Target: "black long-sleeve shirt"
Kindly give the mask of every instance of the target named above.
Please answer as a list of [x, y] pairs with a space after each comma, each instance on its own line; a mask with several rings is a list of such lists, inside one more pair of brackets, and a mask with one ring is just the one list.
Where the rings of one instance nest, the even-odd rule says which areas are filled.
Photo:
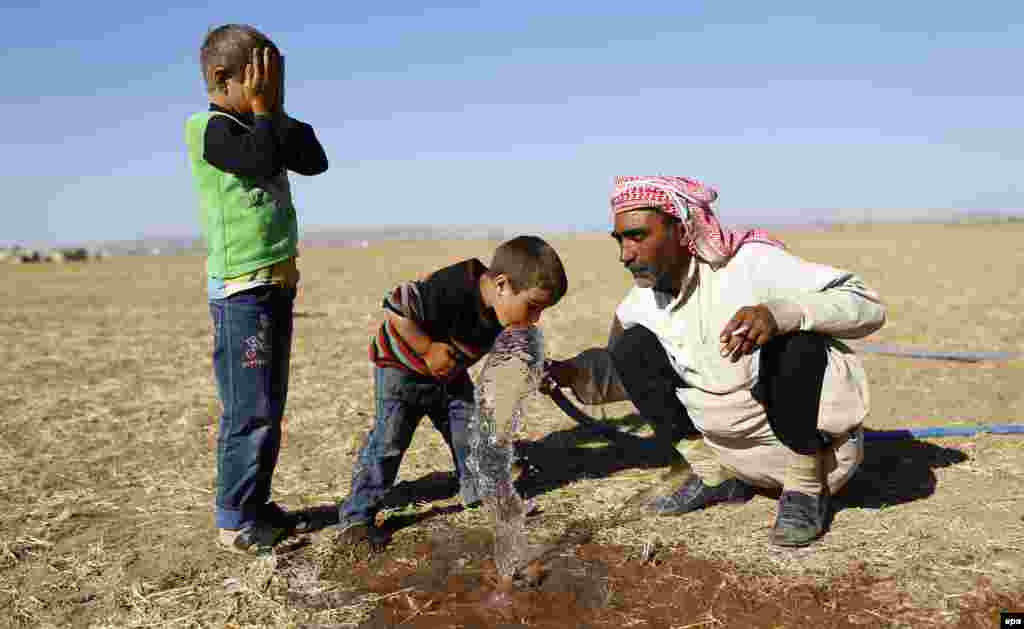
[[264, 115], [245, 115], [232, 112], [211, 103], [210, 110], [227, 114], [250, 126], [246, 127], [226, 116], [213, 116], [208, 122], [204, 138], [204, 159], [216, 168], [241, 177], [254, 178], [271, 178], [284, 168], [306, 176], [321, 174], [327, 170], [329, 161], [311, 125], [286, 116]]
[[[484, 306], [479, 280], [488, 269], [478, 259], [473, 258], [436, 271], [424, 280], [401, 284], [385, 296], [382, 306], [393, 314], [411, 319], [431, 340], [453, 344], [460, 370], [471, 366], [494, 345], [496, 339], [503, 329], [492, 308]], [[385, 321], [371, 342], [370, 355], [372, 362], [383, 367], [395, 367], [432, 377], [424, 359], [412, 349], [390, 322]]]

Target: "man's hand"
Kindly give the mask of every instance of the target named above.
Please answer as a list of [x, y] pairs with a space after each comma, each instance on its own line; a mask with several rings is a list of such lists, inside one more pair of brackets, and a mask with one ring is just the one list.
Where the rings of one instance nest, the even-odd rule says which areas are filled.
[[730, 357], [731, 362], [735, 363], [744, 355], [751, 354], [754, 350], [766, 344], [779, 333], [779, 327], [770, 309], [763, 305], [743, 307], [739, 309], [725, 327], [720, 336], [720, 341], [722, 345], [721, 353], [722, 357]]
[[252, 61], [245, 66], [243, 87], [253, 113], [260, 115], [273, 112], [280, 102], [278, 92], [280, 87], [279, 70], [276, 56], [272, 49], [268, 48], [255, 48], [252, 52]]
[[546, 361], [545, 367], [545, 376], [540, 386], [541, 393], [550, 393], [554, 388], [569, 387], [571, 383], [576, 377], [576, 369], [573, 364], [568, 361], [552, 360]]
[[453, 374], [457, 363], [455, 350], [450, 345], [440, 342], [432, 342], [423, 357], [432, 375], [442, 380], [448, 380]]

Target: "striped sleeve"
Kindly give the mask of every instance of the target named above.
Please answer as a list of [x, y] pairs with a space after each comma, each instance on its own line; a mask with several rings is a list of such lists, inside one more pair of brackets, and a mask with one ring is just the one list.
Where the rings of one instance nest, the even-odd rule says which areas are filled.
[[371, 341], [369, 349], [370, 360], [375, 364], [382, 367], [390, 367], [402, 369], [428, 377], [432, 376], [423, 358], [414, 351], [401, 337], [390, 321], [384, 321]]
[[421, 323], [424, 318], [424, 311], [422, 295], [419, 283], [414, 281], [398, 285], [385, 296], [382, 306], [398, 315]]

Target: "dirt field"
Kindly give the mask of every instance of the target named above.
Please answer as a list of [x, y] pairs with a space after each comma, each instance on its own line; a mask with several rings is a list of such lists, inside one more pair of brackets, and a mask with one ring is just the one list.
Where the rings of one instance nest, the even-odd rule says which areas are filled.
[[[868, 444], [865, 465], [842, 495], [832, 529], [820, 543], [799, 551], [780, 550], [767, 543], [776, 505], [770, 496], [677, 518], [616, 521], [617, 508], [666, 471], [648, 456], [647, 433], [628, 404], [585, 409], [635, 435], [612, 445], [576, 425], [545, 397], [530, 402], [525, 450], [535, 467], [520, 483], [540, 508], [528, 521], [531, 536], [548, 549], [540, 583], [517, 590], [513, 606], [488, 608], [488, 524], [481, 510], [462, 511], [454, 494], [448, 456], [439, 435], [424, 421], [405, 462], [384, 525], [393, 538], [382, 556], [334, 546], [333, 528], [287, 542], [270, 558], [251, 560], [216, 550], [211, 511], [214, 465], [211, 439], [219, 410], [210, 367], [211, 331], [200, 258], [113, 258], [94, 264], [0, 266], [0, 626], [25, 627], [674, 627], [996, 627], [999, 609], [1024, 610], [1024, 450], [1021, 437], [991, 436]], [[366, 348], [383, 293], [397, 282], [469, 256], [489, 258], [495, 242], [410, 242], [373, 244], [367, 249], [304, 250], [285, 445], [275, 479], [275, 499], [289, 507], [318, 510], [328, 519], [334, 502], [346, 494], [351, 464], [371, 420], [372, 390]], [[881, 292], [889, 307], [889, 323], [872, 341], [937, 349], [1023, 351], [1024, 224], [991, 225], [863, 226], [779, 233], [803, 257], [855, 270]], [[970, 365], [864, 355], [873, 390], [869, 428], [1024, 422], [1024, 360]], [[605, 341], [612, 310], [630, 284], [608, 236], [553, 239], [571, 276], [569, 296], [542, 320], [549, 354], [560, 358]]]

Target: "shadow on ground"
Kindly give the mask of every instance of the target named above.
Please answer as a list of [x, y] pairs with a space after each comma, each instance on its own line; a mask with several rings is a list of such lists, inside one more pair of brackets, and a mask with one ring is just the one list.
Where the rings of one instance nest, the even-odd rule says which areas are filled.
[[[629, 433], [645, 425], [644, 420], [635, 413], [621, 418], [604, 422], [619, 431], [612, 440], [583, 425], [550, 433], [538, 441], [521, 441], [516, 444], [518, 476], [516, 488], [525, 500], [584, 479], [605, 478], [628, 469], [676, 468], [685, 461], [674, 448], [664, 448], [652, 438], [639, 437]], [[432, 472], [417, 479], [396, 484], [384, 499], [383, 508], [400, 510], [409, 505], [447, 500], [455, 496], [460, 488], [453, 472]], [[380, 530], [389, 538], [398, 530], [429, 519], [461, 510], [463, 506], [434, 506], [428, 510], [414, 513], [390, 513]]]
[[837, 509], [845, 507], [855, 507], [876, 509], [911, 502], [931, 496], [935, 491], [937, 481], [934, 470], [962, 463], [969, 457], [960, 450], [913, 439], [895, 441], [870, 441], [865, 444], [865, 458], [860, 468], [844, 489], [837, 495], [834, 503]]
[[321, 530], [328, 527], [337, 525], [339, 521], [338, 506], [332, 503], [293, 511], [291, 514], [303, 523], [301, 532], [305, 533], [309, 533]]
[[[538, 441], [517, 442], [517, 454], [523, 464], [516, 487], [525, 500], [568, 485], [584, 478], [605, 478], [628, 469], [674, 468], [684, 461], [675, 449], [667, 450], [651, 438], [640, 437], [630, 433], [644, 425], [644, 420], [635, 413], [602, 423], [614, 427], [619, 431], [613, 438], [598, 434], [584, 425], [550, 433]], [[867, 442], [865, 449], [865, 459], [857, 473], [833, 501], [834, 508], [880, 508], [911, 502], [931, 496], [935, 491], [937, 481], [934, 470], [965, 462], [969, 457], [958, 449], [945, 447], [922, 441], [910, 440]], [[385, 499], [385, 507], [397, 509], [416, 503], [428, 503], [452, 498], [458, 491], [458, 482], [451, 472], [434, 472], [412, 481], [405, 481], [395, 486]], [[444, 506], [410, 514], [391, 514], [382, 528], [389, 536], [401, 529], [434, 517], [460, 511], [462, 506]], [[777, 497], [778, 492], [758, 492]]]
[[685, 461], [675, 448], [667, 448], [653, 438], [639, 437], [630, 433], [634, 429], [645, 426], [646, 422], [639, 415], [631, 414], [617, 420], [601, 422], [607, 426], [613, 426], [619, 431], [614, 437], [600, 436], [591, 429], [581, 425], [570, 429], [554, 432], [537, 441], [520, 443], [521, 453], [529, 463], [526, 473], [518, 479], [517, 488], [524, 498], [530, 498], [570, 484], [584, 478], [606, 478], [624, 470], [663, 468], [682, 465]]
[[[538, 441], [520, 441], [516, 443], [516, 454], [520, 470], [516, 486], [523, 498], [528, 499], [584, 478], [605, 478], [623, 470], [660, 468], [682, 463], [683, 459], [676, 450], [664, 448], [652, 438], [639, 437], [629, 433], [646, 424], [640, 416], [633, 414], [603, 423], [616, 427], [619, 433], [613, 440], [600, 436], [585, 426], [553, 432]], [[458, 482], [451, 472], [432, 472], [412, 481], [403, 481], [394, 486], [384, 500], [385, 508], [399, 509], [411, 504], [450, 499], [458, 492]]]

